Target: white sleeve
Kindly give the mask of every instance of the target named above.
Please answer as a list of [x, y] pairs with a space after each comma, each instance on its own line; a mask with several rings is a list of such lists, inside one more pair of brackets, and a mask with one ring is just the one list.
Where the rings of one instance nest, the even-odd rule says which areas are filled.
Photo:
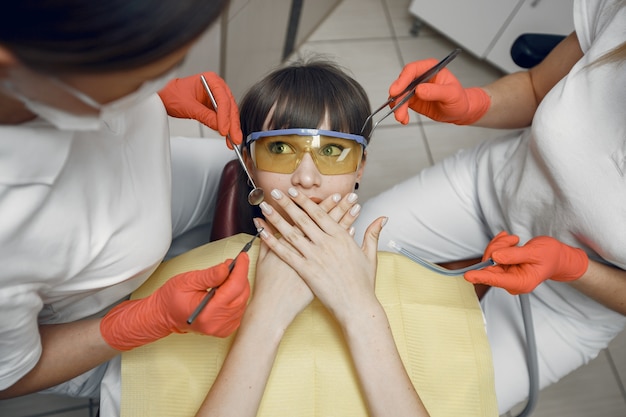
[[612, 20], [620, 7], [624, 7], [619, 0], [578, 0], [574, 2], [574, 24], [579, 43], [584, 53], [589, 50], [597, 37], [603, 32], [610, 20]]
[[0, 288], [0, 390], [6, 389], [14, 384], [31, 370], [39, 360], [42, 350], [37, 318], [43, 304], [35, 288], [31, 285], [18, 285]]

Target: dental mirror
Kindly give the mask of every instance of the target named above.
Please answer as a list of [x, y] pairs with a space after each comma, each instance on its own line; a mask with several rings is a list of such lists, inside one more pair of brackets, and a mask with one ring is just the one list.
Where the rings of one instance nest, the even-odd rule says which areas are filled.
[[[239, 161], [239, 162], [247, 176], [250, 183], [253, 188], [248, 195], [248, 200], [249, 204], [254, 205], [259, 205], [264, 199], [264, 192], [262, 188], [257, 187], [252, 178], [247, 168], [240, 151], [238, 146], [233, 142], [229, 135], [227, 135], [226, 138], [229, 142], [233, 148]], [[204, 76], [200, 75], [201, 80], [204, 87], [210, 99], [214, 109], [217, 111], [217, 104], [215, 99], [212, 93]]]

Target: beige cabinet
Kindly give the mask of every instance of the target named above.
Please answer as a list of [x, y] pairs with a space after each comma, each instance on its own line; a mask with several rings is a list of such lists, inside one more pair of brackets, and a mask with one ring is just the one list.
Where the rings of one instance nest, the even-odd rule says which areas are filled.
[[573, 0], [441, 0], [437, 1], [427, 0], [413, 0], [409, 7], [410, 13], [459, 45], [466, 51], [490, 62], [507, 73], [520, 70], [512, 61], [510, 55], [510, 48], [515, 39], [523, 33], [544, 33], [565, 35], [573, 31]]

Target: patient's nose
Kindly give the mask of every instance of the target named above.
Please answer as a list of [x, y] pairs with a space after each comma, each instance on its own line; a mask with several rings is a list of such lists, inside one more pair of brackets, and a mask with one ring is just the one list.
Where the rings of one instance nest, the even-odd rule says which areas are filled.
[[310, 154], [306, 152], [297, 168], [293, 173], [291, 179], [292, 185], [298, 185], [304, 188], [309, 188], [321, 185], [322, 176], [314, 162]]

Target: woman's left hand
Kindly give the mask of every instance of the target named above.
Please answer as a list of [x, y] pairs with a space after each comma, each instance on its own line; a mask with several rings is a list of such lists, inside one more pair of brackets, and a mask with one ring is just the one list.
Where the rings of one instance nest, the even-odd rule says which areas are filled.
[[377, 249], [378, 237], [386, 218], [379, 218], [372, 223], [366, 232], [362, 248], [358, 246], [348, 231], [321, 207], [302, 194], [291, 188], [289, 192], [291, 199], [277, 190], [272, 191], [272, 196], [291, 218], [295, 225], [291, 225], [266, 203], [261, 206], [265, 217], [289, 244], [284, 244], [269, 233], [263, 233], [262, 238], [269, 248], [298, 273], [324, 305], [331, 310], [340, 322], [344, 323], [353, 313], [363, 311], [365, 306], [377, 301], [374, 292], [374, 286], [377, 262]]
[[[231, 91], [223, 79], [213, 72], [204, 72], [204, 73], [182, 78], [178, 78], [171, 81], [158, 93], [166, 108], [168, 115], [178, 118], [194, 119], [217, 131], [223, 136], [230, 135], [231, 140], [236, 144], [241, 144], [242, 138], [238, 108]], [[200, 75], [204, 75], [216, 101], [219, 111], [214, 108], [208, 95], [200, 79]], [[232, 149], [232, 144], [227, 140], [227, 146]]]

